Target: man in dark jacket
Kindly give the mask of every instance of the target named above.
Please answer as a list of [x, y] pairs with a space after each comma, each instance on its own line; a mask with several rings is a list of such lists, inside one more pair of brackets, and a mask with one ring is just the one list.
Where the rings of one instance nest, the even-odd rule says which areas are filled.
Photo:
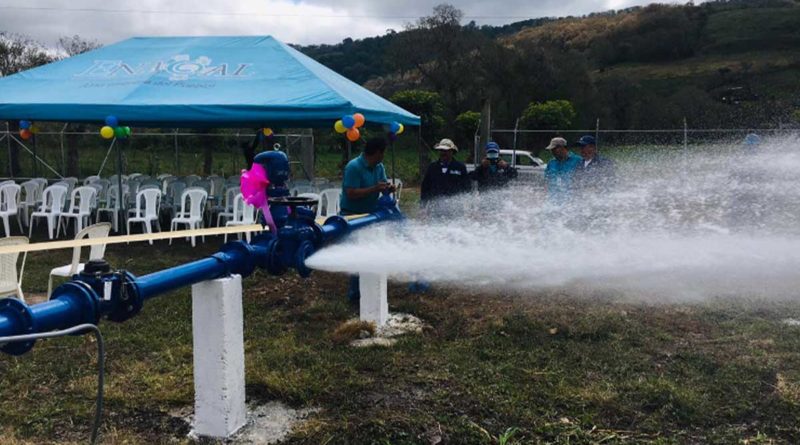
[[421, 205], [428, 206], [435, 200], [470, 191], [471, 185], [466, 166], [453, 158], [458, 149], [451, 139], [443, 139], [433, 148], [439, 152], [439, 159], [428, 166], [421, 185]]
[[576, 176], [580, 189], [585, 190], [595, 190], [602, 191], [606, 190], [614, 184], [615, 178], [615, 166], [612, 160], [599, 155], [597, 150], [595, 138], [590, 135], [583, 135], [577, 142], [581, 152], [582, 162], [577, 165]]
[[509, 165], [507, 162], [500, 158], [500, 148], [498, 144], [494, 142], [489, 142], [486, 146], [486, 156], [471, 174], [471, 178], [478, 182], [478, 191], [486, 191], [491, 189], [505, 186], [513, 179], [517, 177], [517, 170]]

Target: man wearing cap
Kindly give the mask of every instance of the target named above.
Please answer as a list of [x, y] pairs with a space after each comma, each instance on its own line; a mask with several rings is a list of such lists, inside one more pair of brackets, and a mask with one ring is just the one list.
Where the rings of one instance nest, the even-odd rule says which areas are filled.
[[569, 151], [567, 147], [567, 142], [564, 138], [556, 137], [551, 140], [549, 145], [545, 149], [552, 152], [553, 159], [547, 163], [545, 171], [545, 184], [548, 195], [551, 200], [557, 202], [563, 202], [570, 198], [571, 192], [574, 186], [574, 179], [575, 173], [582, 161], [582, 158]]
[[478, 191], [483, 191], [507, 185], [509, 181], [517, 177], [517, 170], [509, 165], [508, 163], [500, 158], [500, 148], [498, 144], [494, 142], [489, 142], [486, 146], [486, 156], [471, 174], [471, 178], [478, 182]]
[[423, 206], [431, 208], [430, 204], [436, 199], [451, 196], [470, 191], [471, 185], [466, 166], [453, 158], [458, 149], [451, 139], [443, 139], [433, 148], [439, 152], [439, 160], [431, 163], [427, 169], [422, 182], [420, 199]]
[[595, 138], [590, 135], [584, 135], [576, 142], [580, 148], [582, 161], [579, 165], [576, 173], [581, 189], [585, 190], [589, 190], [593, 189], [597, 190], [609, 187], [613, 181], [615, 176], [615, 167], [613, 161], [599, 155], [597, 150]]

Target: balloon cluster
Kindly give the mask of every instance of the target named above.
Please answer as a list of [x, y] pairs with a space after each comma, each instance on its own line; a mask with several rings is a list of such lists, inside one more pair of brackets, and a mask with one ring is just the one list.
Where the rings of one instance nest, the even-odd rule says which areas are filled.
[[119, 120], [114, 115], [110, 115], [105, 118], [105, 123], [106, 125], [102, 127], [100, 131], [100, 135], [105, 139], [110, 139], [115, 137], [119, 139], [124, 139], [131, 136], [131, 131], [130, 127], [124, 126], [119, 126]]
[[23, 140], [27, 140], [31, 138], [31, 137], [39, 132], [38, 127], [30, 121], [26, 120], [21, 120], [19, 123], [19, 135]]
[[363, 114], [359, 113], [345, 116], [334, 124], [334, 128], [337, 133], [346, 134], [347, 139], [352, 142], [359, 140], [361, 136], [359, 128], [365, 124], [365, 118]]
[[389, 139], [392, 141], [396, 140], [398, 135], [402, 134], [404, 131], [404, 125], [395, 121], [385, 127], [388, 134]]

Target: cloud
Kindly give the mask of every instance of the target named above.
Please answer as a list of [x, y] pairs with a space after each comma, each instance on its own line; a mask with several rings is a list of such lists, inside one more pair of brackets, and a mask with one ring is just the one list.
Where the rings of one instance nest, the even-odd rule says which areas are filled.
[[[401, 29], [416, 18], [430, 13], [439, 0], [408, 0], [402, 3], [358, 0], [236, 0], [174, 0], [168, 3], [157, 0], [139, 0], [135, 3], [92, 0], [75, 0], [68, 2], [35, 1], [0, 6], [0, 30], [26, 34], [49, 46], [53, 46], [60, 36], [75, 34], [107, 44], [135, 36], [186, 35], [271, 35], [286, 42], [304, 44], [339, 42], [347, 37], [360, 38], [384, 34], [387, 29]], [[612, 0], [598, 1], [576, 0], [510, 0], [504, 1], [463, 0], [451, 2], [465, 13], [466, 19], [482, 24], [498, 25], [535, 17], [577, 15], [647, 3], [635, 0]]]

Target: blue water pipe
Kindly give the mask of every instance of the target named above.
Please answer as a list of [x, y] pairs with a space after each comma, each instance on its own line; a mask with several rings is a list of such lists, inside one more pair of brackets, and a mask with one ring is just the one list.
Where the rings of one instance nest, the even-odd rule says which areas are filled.
[[[282, 151], [268, 151], [256, 156], [255, 161], [264, 166], [271, 182], [267, 191], [270, 201], [270, 213], [279, 229], [277, 233], [265, 232], [255, 236], [250, 242], [234, 241], [226, 244], [216, 253], [206, 258], [138, 277], [128, 271], [114, 270], [104, 261], [89, 261], [82, 272], [54, 290], [49, 301], [30, 306], [14, 298], [0, 299], [0, 337], [37, 333], [67, 328], [85, 323], [97, 324], [102, 318], [119, 322], [127, 320], [140, 312], [146, 300], [192, 284], [235, 274], [247, 277], [259, 266], [275, 276], [294, 268], [304, 278], [312, 272], [305, 264], [305, 260], [320, 248], [345, 236], [351, 232], [379, 222], [403, 219], [394, 199], [387, 195], [380, 197], [375, 213], [348, 220], [339, 216], [331, 216], [321, 225], [316, 223], [314, 212], [307, 208], [308, 202], [291, 200], [287, 186], [289, 175], [288, 157]], [[14, 355], [24, 354], [33, 347], [34, 341], [4, 344], [0, 351]]]

